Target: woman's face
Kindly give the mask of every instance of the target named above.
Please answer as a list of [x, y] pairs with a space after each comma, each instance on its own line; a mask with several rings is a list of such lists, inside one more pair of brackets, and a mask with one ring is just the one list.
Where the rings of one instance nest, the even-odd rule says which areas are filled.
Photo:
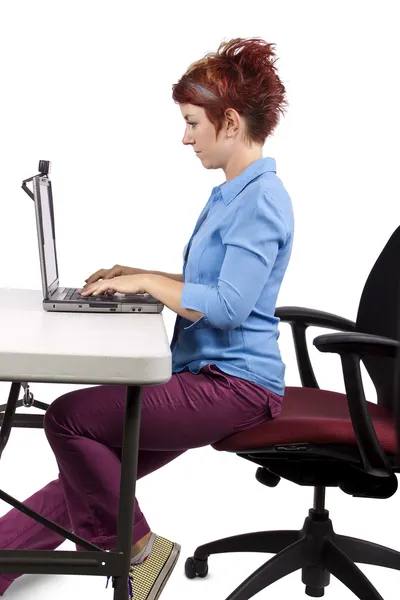
[[205, 168], [211, 169], [221, 168], [226, 161], [229, 155], [229, 147], [225, 139], [224, 130], [221, 130], [217, 140], [215, 128], [206, 115], [205, 110], [201, 107], [190, 104], [180, 104], [180, 110], [186, 122], [185, 132], [182, 141], [184, 145], [191, 145]]

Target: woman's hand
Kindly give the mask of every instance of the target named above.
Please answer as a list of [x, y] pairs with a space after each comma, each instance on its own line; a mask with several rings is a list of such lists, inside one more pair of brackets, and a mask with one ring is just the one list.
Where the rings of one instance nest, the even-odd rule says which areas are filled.
[[93, 274], [87, 279], [84, 281], [87, 285], [95, 282], [101, 279], [106, 280], [112, 279], [112, 278], [124, 275], [124, 267], [120, 265], [116, 264], [110, 269], [100, 269]]
[[112, 278], [105, 279], [91, 283], [88, 282], [85, 287], [77, 291], [83, 296], [88, 296], [92, 295], [95, 296], [107, 293], [111, 293], [113, 294], [117, 292], [124, 294], [142, 294], [147, 293], [146, 286], [146, 277], [140, 274], [135, 275], [115, 276]]

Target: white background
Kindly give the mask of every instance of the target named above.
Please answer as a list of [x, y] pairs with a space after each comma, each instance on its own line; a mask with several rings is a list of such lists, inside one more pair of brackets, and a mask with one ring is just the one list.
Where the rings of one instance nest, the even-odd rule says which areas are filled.
[[[223, 171], [206, 171], [191, 149], [182, 145], [184, 123], [178, 106], [171, 100], [171, 88], [192, 62], [230, 38], [259, 36], [277, 45], [278, 67], [290, 104], [287, 115], [264, 146], [264, 155], [276, 158], [277, 172], [292, 197], [296, 223], [294, 251], [277, 304], [314, 307], [354, 319], [365, 279], [383, 246], [399, 222], [398, 140], [400, 135], [398, 65], [400, 50], [396, 1], [293, 1], [201, 2], [55, 1], [3, 0], [0, 10], [0, 172], [1, 176], [0, 223], [1, 286], [41, 288], [33, 203], [21, 189], [22, 180], [37, 173], [38, 159], [51, 160], [61, 284], [80, 286], [89, 273], [117, 262], [142, 268], [178, 272], [182, 265], [182, 251], [213, 186], [224, 182]], [[163, 600], [222, 600], [268, 557], [260, 555], [226, 555], [211, 558], [209, 579], [190, 581], [183, 576], [183, 562], [199, 544], [228, 535], [256, 530], [301, 528], [312, 502], [312, 490], [283, 481], [273, 490], [255, 481], [255, 467], [237, 457], [205, 448], [191, 451], [137, 484], [140, 503], [153, 530], [182, 544], [182, 557], [162, 596]], [[0, 487], [22, 500], [57, 476], [57, 465], [42, 430], [14, 429], [0, 464]], [[385, 501], [354, 499], [336, 490], [328, 490], [327, 501], [336, 531], [400, 549], [399, 495]], [[5, 594], [11, 600], [26, 598], [112, 598], [112, 588], [104, 589], [105, 578], [68, 576], [24, 575]], [[310, 348], [321, 388], [344, 391], [339, 359]], [[400, 572], [361, 566], [386, 599], [397, 599]], [[304, 598], [304, 589], [298, 571], [259, 594], [259, 598]], [[287, 367], [286, 385], [300, 384], [288, 325], [281, 325], [280, 348]], [[49, 402], [73, 386], [32, 385], [36, 398]], [[326, 597], [348, 599], [355, 597], [333, 577]], [[164, 319], [171, 339], [175, 315], [165, 308]], [[376, 400], [369, 378], [364, 377], [369, 399]], [[0, 392], [5, 401], [9, 385], [1, 383]], [[324, 330], [310, 329], [310, 341]], [[75, 548], [68, 541], [61, 549]], [[9, 509], [1, 502], [2, 514]]]

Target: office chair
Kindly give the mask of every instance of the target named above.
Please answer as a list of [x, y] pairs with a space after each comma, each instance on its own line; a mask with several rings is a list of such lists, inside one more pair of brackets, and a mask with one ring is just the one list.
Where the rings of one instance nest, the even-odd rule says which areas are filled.
[[[335, 486], [351, 496], [369, 498], [390, 498], [398, 487], [396, 473], [400, 471], [400, 459], [398, 449], [399, 415], [398, 400], [400, 393], [398, 379], [400, 371], [399, 334], [400, 300], [400, 226], [390, 238], [373, 267], [364, 287], [355, 323], [330, 313], [298, 307], [281, 307], [276, 310], [276, 316], [291, 325], [302, 387], [286, 387], [282, 413], [278, 418], [228, 437], [213, 445], [216, 450], [231, 452], [258, 465], [256, 477], [259, 482], [270, 487], [276, 486], [282, 477], [297, 484], [314, 487], [314, 502], [301, 530], [274, 531], [243, 534], [200, 545], [186, 562], [185, 571], [187, 578], [204, 577], [208, 574], [208, 557], [213, 554], [232, 552], [262, 552], [275, 554], [231, 593], [226, 600], [247, 600], [274, 582], [301, 568], [306, 595], [321, 598], [332, 574], [363, 600], [383, 600], [380, 594], [355, 563], [371, 564], [400, 570], [400, 552], [366, 541], [335, 533], [325, 505], [325, 488]], [[313, 343], [322, 352], [332, 352], [340, 355], [345, 385], [346, 394], [319, 389], [312, 367], [306, 344], [306, 330], [311, 325], [341, 331], [318, 336]], [[365, 366], [377, 391], [377, 403], [366, 402], [360, 368], [360, 359]]]

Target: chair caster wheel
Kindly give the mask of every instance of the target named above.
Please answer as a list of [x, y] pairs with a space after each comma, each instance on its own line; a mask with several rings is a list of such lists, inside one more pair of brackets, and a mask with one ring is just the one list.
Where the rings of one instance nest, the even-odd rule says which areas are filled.
[[305, 591], [306, 595], [313, 597], [323, 597], [324, 595], [324, 588], [317, 588], [309, 586], [306, 586], [306, 587]]
[[203, 560], [194, 558], [195, 557], [190, 557], [186, 560], [185, 567], [185, 574], [187, 578], [192, 579], [198, 577], [203, 578], [207, 576], [208, 572], [208, 564], [207, 559]]

